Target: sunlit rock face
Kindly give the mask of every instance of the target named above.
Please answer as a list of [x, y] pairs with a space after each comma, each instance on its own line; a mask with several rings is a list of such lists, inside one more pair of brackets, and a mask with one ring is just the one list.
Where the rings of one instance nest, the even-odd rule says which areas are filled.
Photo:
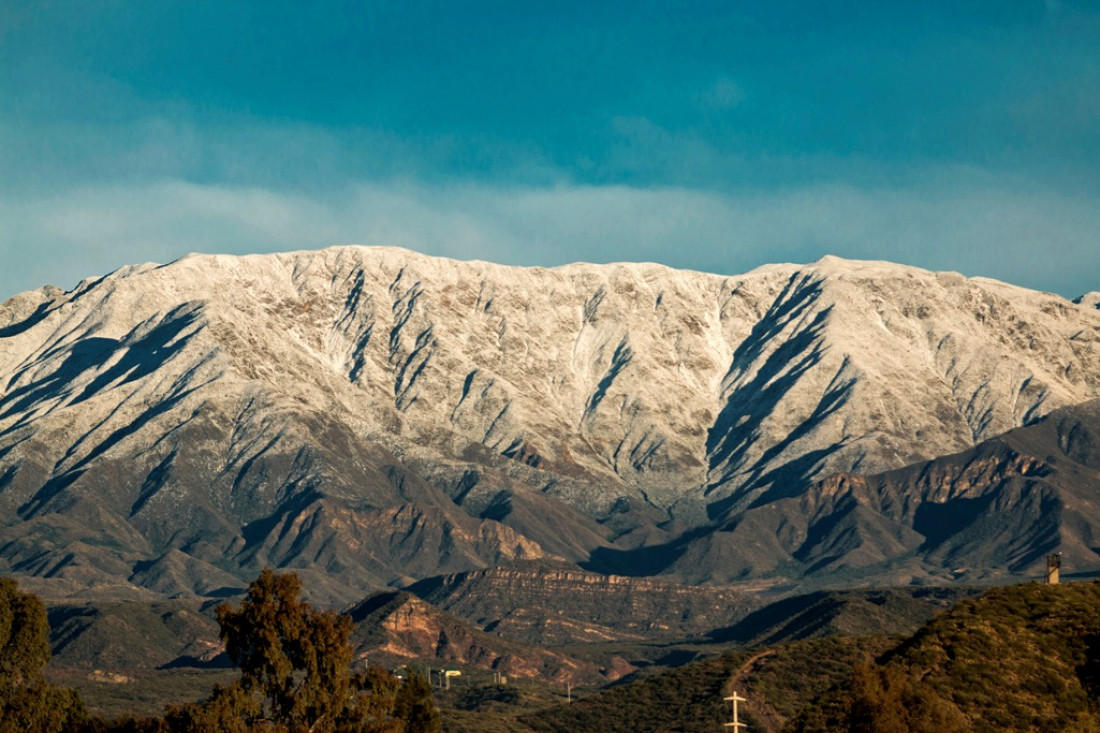
[[520, 642], [548, 645], [664, 638], [682, 639], [727, 626], [746, 614], [757, 598], [741, 590], [680, 585], [656, 579], [597, 574], [559, 563], [539, 561], [429, 578], [409, 586], [408, 590], [433, 604], [506, 638]]
[[[435, 258], [393, 248], [340, 247], [321, 251], [259, 256], [191, 256], [171, 264], [130, 266], [66, 292], [46, 287], [0, 304], [0, 561], [13, 572], [48, 579], [57, 593], [124, 585], [131, 593], [215, 593], [269, 564], [314, 573], [318, 596], [351, 600], [366, 588], [544, 556], [634, 571], [679, 573], [666, 557], [630, 554], [641, 548], [687, 542], [760, 506], [802, 495], [813, 482], [837, 472], [874, 473], [961, 450], [1062, 407], [1100, 396], [1100, 313], [1086, 297], [1079, 303], [989, 280], [881, 263], [825, 259], [811, 265], [776, 265], [729, 277], [641, 264], [519, 268]], [[732, 560], [730, 568], [699, 579], [726, 580], [756, 571]]]
[[538, 678], [559, 684], [581, 684], [598, 685], [619, 679], [637, 669], [624, 659], [615, 656], [602, 666], [558, 652], [512, 641], [479, 630], [456, 617], [406, 592], [383, 592], [363, 600], [346, 611], [356, 625], [350, 640], [359, 658], [392, 667], [408, 664], [455, 666], [495, 671], [512, 678]]

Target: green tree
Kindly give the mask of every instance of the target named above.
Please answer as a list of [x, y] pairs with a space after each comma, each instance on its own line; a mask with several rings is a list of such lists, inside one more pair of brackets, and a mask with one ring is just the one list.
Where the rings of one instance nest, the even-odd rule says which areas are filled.
[[403, 683], [381, 668], [371, 667], [364, 672], [353, 676], [352, 686], [358, 693], [353, 704], [345, 712], [340, 724], [341, 730], [354, 731], [358, 733], [408, 733], [410, 729], [396, 717], [397, 699]]
[[251, 585], [239, 608], [224, 604], [217, 609], [220, 633], [231, 661], [242, 670], [240, 679], [229, 686], [217, 686], [206, 703], [174, 706], [166, 710], [165, 725], [174, 733], [251, 733], [255, 731], [329, 733], [438, 733], [441, 720], [432, 700], [430, 684], [417, 676], [403, 684], [382, 669], [372, 668], [354, 676], [350, 671], [354, 653], [350, 644], [351, 619], [331, 611], [318, 611], [299, 599], [301, 583], [294, 573], [278, 574], [266, 569]]
[[176, 706], [167, 710], [165, 720], [171, 731], [243, 733], [260, 730], [321, 733], [434, 733], [441, 728], [428, 683], [416, 677], [403, 685], [383, 670], [371, 669], [355, 676], [350, 672], [354, 653], [349, 642], [352, 620], [333, 611], [318, 611], [300, 599], [300, 581], [294, 573], [278, 574], [266, 569], [249, 587], [247, 595], [239, 607], [221, 605], [217, 610], [220, 633], [230, 660], [241, 669], [241, 678], [231, 686], [217, 686], [207, 703]]
[[[352, 627], [350, 619], [333, 611], [317, 611], [300, 599], [300, 581], [294, 573], [278, 574], [266, 569], [249, 587], [247, 596], [238, 609], [225, 604], [217, 609], [218, 620], [228, 656], [242, 671], [239, 688], [246, 696], [227, 689], [221, 696], [232, 700], [235, 707], [251, 719], [263, 718], [286, 726], [289, 730], [334, 731], [337, 723], [354, 701], [351, 680], [352, 649], [348, 641]], [[249, 709], [243, 702], [248, 695], [259, 695], [259, 707]]]
[[237, 610], [226, 603], [218, 607], [218, 621], [229, 658], [241, 669], [241, 688], [246, 692], [259, 692], [264, 718], [288, 725], [318, 731], [332, 730], [333, 717], [349, 704], [352, 651], [347, 639], [351, 633], [351, 620], [332, 611], [314, 611], [309, 604], [298, 599], [302, 584], [294, 573], [277, 574], [265, 569], [249, 588], [248, 596]]
[[49, 733], [77, 726], [87, 719], [83, 703], [74, 691], [55, 687], [46, 683], [40, 672], [49, 660], [49, 629], [45, 606], [35, 595], [19, 591], [16, 581], [0, 577], [0, 732]]
[[414, 673], [399, 687], [396, 697], [394, 715], [405, 723], [405, 733], [438, 733], [441, 729], [441, 718], [438, 710], [433, 703], [430, 683], [424, 676]]
[[169, 730], [175, 733], [246, 733], [258, 727], [261, 712], [259, 703], [255, 698], [244, 691], [240, 683], [237, 682], [227, 686], [215, 685], [211, 697], [202, 705], [192, 703], [167, 707], [165, 721]]

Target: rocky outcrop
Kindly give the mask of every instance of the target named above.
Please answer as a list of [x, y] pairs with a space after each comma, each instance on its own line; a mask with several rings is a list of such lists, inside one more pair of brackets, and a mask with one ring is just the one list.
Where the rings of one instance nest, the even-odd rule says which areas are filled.
[[746, 593], [731, 588], [682, 586], [662, 580], [598, 574], [559, 564], [531, 562], [425, 579], [407, 588], [410, 592], [493, 633], [513, 640], [542, 645], [602, 641], [696, 636], [724, 625], [745, 614], [754, 600]]
[[1100, 309], [1100, 292], [1089, 292], [1074, 299], [1073, 303], [1089, 308]]
[[377, 664], [395, 666], [414, 662], [431, 666], [461, 667], [495, 671], [512, 678], [540, 678], [560, 684], [602, 684], [617, 679], [635, 670], [625, 659], [615, 659], [612, 664], [602, 667], [594, 663], [491, 635], [472, 627], [453, 615], [439, 609], [409, 593], [380, 593], [359, 603], [347, 612], [356, 624], [352, 639], [358, 658]]

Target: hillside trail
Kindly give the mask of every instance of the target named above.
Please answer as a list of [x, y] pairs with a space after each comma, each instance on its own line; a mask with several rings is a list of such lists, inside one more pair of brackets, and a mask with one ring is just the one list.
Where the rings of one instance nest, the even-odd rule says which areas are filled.
[[731, 694], [734, 690], [747, 699], [739, 708], [751, 715], [757, 725], [769, 733], [774, 733], [780, 730], [785, 721], [774, 709], [753, 695], [748, 693], [748, 682], [751, 677], [762, 665], [765, 660], [776, 653], [776, 649], [768, 649], [755, 654], [745, 661], [742, 665], [730, 678], [727, 688], [727, 694]]

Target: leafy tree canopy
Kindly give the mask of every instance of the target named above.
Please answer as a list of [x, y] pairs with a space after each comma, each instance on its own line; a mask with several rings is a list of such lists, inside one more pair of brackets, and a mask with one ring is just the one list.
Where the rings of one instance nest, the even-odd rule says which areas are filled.
[[78, 695], [73, 690], [57, 688], [46, 683], [40, 672], [50, 658], [48, 621], [45, 607], [37, 596], [20, 591], [16, 582], [9, 578], [0, 578], [0, 733], [52, 733], [76, 726], [87, 718], [85, 709]]
[[216, 612], [228, 656], [241, 671], [241, 677], [234, 685], [217, 687], [206, 705], [185, 705], [169, 709], [165, 720], [172, 730], [238, 732], [264, 730], [321, 733], [434, 733], [440, 729], [440, 716], [432, 702], [430, 685], [416, 678], [401, 684], [384, 671], [374, 669], [352, 675], [353, 651], [349, 641], [352, 620], [333, 611], [318, 611], [299, 598], [301, 583], [294, 573], [278, 574], [266, 569], [249, 587], [248, 594], [239, 607], [221, 605]]

